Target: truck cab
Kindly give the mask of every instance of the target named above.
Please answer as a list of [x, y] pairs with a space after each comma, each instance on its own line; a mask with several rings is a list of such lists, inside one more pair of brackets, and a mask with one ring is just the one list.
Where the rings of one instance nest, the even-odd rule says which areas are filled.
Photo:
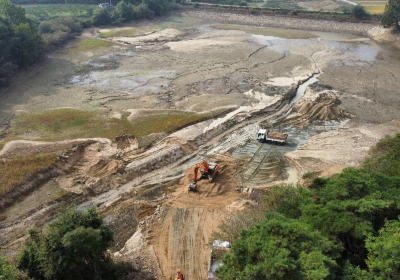
[[260, 129], [257, 134], [257, 140], [261, 141], [265, 141], [267, 136], [267, 130], [265, 129]]

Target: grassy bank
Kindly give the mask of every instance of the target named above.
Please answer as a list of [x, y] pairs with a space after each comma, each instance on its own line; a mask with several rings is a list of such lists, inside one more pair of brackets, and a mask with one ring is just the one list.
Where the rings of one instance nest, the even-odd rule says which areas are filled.
[[119, 118], [110, 118], [98, 111], [86, 111], [71, 109], [59, 109], [46, 111], [36, 114], [21, 114], [12, 123], [11, 128], [7, 131], [8, 135], [3, 141], [3, 143], [13, 140], [22, 139], [26, 139], [48, 141], [57, 141], [80, 138], [91, 138], [98, 137], [112, 139], [119, 135], [130, 134], [134, 135], [139, 139], [147, 136], [153, 133], [167, 133], [183, 127], [190, 124], [212, 117], [221, 112], [212, 112], [205, 114], [199, 114], [176, 111], [166, 114], [145, 116], [137, 118], [133, 122], [128, 121], [126, 115]]
[[56, 162], [57, 156], [56, 154], [36, 154], [38, 155], [22, 156], [16, 156], [0, 162], [0, 195], [4, 196], [3, 195], [12, 190], [12, 188], [25, 181], [29, 178], [35, 173], [48, 168]]
[[113, 44], [112, 42], [96, 39], [82, 39], [72, 48], [70, 48], [66, 50], [70, 54], [82, 52], [92, 51], [96, 50], [100, 48], [109, 46]]

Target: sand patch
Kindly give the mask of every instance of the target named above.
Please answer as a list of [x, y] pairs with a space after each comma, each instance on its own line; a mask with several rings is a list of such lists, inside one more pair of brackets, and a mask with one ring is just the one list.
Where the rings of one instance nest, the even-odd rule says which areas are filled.
[[306, 78], [307, 77], [277, 77], [275, 78], [270, 79], [265, 83], [268, 85], [285, 87], [286, 86], [291, 86], [296, 84], [300, 81]]
[[333, 131], [326, 132], [313, 136], [310, 141], [303, 145], [297, 150], [286, 154], [287, 157], [299, 163], [302, 167], [304, 172], [321, 171], [329, 173], [334, 172], [330, 169], [332, 166], [349, 167], [358, 167], [368, 154], [369, 149], [373, 146], [382, 138], [386, 135], [392, 135], [399, 131], [399, 122], [393, 121], [377, 126], [373, 124], [368, 124], [356, 126], [352, 126], [349, 122], [338, 129]]
[[146, 43], [156, 41], [158, 42], [163, 41], [168, 41], [175, 38], [180, 35], [184, 33], [176, 29], [168, 28], [170, 29], [165, 29], [160, 31], [145, 35], [141, 36], [131, 37], [114, 37], [113, 36], [112, 41], [116, 42], [120, 42], [129, 44], [133, 44]]
[[212, 48], [219, 46], [219, 47], [226, 46], [234, 44], [238, 40], [226, 40], [226, 38], [222, 39], [198, 39], [186, 41], [174, 42], [170, 42], [165, 45], [169, 46], [172, 50], [180, 52], [190, 52], [200, 50], [213, 50]]

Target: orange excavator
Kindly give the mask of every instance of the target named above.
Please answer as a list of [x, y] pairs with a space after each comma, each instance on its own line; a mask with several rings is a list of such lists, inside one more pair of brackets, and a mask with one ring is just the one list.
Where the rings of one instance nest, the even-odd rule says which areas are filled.
[[198, 189], [197, 183], [198, 179], [198, 171], [200, 170], [201, 175], [199, 179], [208, 178], [209, 182], [213, 182], [212, 181], [218, 172], [218, 171], [220, 167], [217, 163], [204, 161], [194, 165], [194, 178], [193, 182], [189, 185], [189, 191], [195, 191], [195, 193]]

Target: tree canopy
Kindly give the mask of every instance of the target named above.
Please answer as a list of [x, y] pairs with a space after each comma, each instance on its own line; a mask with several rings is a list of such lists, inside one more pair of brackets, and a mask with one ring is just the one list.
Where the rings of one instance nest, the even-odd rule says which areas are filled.
[[352, 13], [354, 16], [355, 17], [359, 19], [366, 19], [370, 17], [370, 15], [366, 9], [361, 5], [355, 5], [352, 9]]
[[38, 32], [36, 25], [25, 16], [25, 11], [22, 7], [13, 5], [9, 0], [0, 0], [0, 48], [2, 53], [0, 57], [0, 87], [8, 84], [12, 75], [19, 69], [27, 68], [38, 60], [42, 54], [44, 49], [44, 43]]
[[112, 231], [106, 227], [94, 208], [89, 208], [86, 212], [72, 209], [64, 213], [56, 220], [49, 224], [47, 228], [43, 230], [30, 230], [30, 239], [20, 257], [18, 267], [27, 272], [29, 277], [33, 279], [41, 279], [46, 280], [55, 279], [59, 280], [88, 279], [116, 279], [111, 260], [107, 254], [107, 249], [111, 244], [113, 237]]
[[397, 31], [400, 31], [400, 0], [389, 0], [386, 5], [385, 8], [382, 18], [381, 22], [385, 27], [389, 27], [395, 25]]
[[218, 276], [222, 279], [272, 279], [307, 279], [311, 280], [324, 279], [334, 279], [335, 271], [337, 265], [335, 261], [339, 256], [334, 244], [317, 231], [312, 230], [305, 224], [293, 219], [286, 218], [280, 215], [269, 213], [264, 221], [257, 225], [247, 230], [243, 230], [241, 234], [241, 239], [235, 243], [232, 248], [232, 253], [225, 255], [223, 260], [225, 264], [218, 271]]

